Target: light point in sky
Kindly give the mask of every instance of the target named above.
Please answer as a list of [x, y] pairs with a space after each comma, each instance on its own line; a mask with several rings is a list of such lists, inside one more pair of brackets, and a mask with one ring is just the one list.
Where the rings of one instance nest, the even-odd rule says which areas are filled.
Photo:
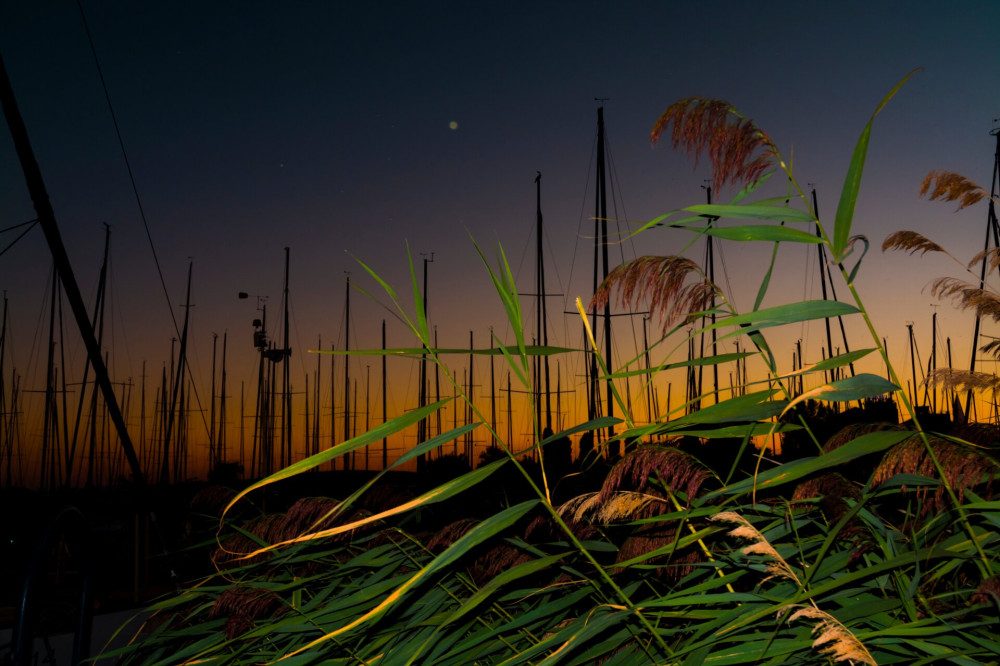
[[451, 121], [449, 124], [449, 128], [452, 130], [456, 130], [459, 124], [455, 121]]

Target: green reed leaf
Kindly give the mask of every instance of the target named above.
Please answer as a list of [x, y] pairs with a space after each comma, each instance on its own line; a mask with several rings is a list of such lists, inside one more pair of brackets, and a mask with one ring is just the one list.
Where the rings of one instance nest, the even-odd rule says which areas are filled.
[[450, 402], [454, 398], [448, 398], [403, 414], [375, 427], [371, 430], [344, 442], [294, 463], [250, 485], [235, 496], [227, 505], [222, 513], [222, 519], [236, 503], [252, 491], [299, 474], [319, 466], [346, 453], [381, 440], [420, 421]]
[[881, 377], [870, 373], [862, 373], [855, 376], [836, 381], [813, 388], [799, 395], [787, 405], [782, 415], [801, 402], [812, 399], [816, 400], [836, 402], [843, 402], [854, 401], [895, 392], [900, 390], [898, 386]]
[[789, 207], [784, 205], [753, 205], [700, 204], [683, 208], [681, 210], [709, 217], [733, 219], [753, 219], [768, 220], [778, 222], [789, 222], [812, 223], [816, 221], [811, 212]]
[[914, 69], [900, 80], [881, 101], [863, 130], [856, 144], [843, 186], [835, 215], [835, 219], [832, 250], [834, 263], [841, 262], [850, 237], [852, 224], [863, 173], [873, 122], [884, 107], [912, 75], [918, 70]]
[[759, 241], [782, 242], [790, 242], [808, 244], [817, 244], [824, 241], [814, 235], [794, 228], [774, 225], [713, 226], [706, 229], [691, 227], [686, 228], [701, 231], [710, 236], [738, 242]]
[[788, 483], [821, 471], [834, 469], [857, 458], [873, 453], [883, 451], [911, 436], [912, 432], [898, 431], [880, 431], [863, 435], [835, 449], [820, 456], [804, 458], [785, 463], [778, 467], [762, 472], [755, 478], [747, 478], [705, 495], [699, 498], [699, 504], [722, 495], [738, 495], [751, 491], [755, 486], [758, 491]]

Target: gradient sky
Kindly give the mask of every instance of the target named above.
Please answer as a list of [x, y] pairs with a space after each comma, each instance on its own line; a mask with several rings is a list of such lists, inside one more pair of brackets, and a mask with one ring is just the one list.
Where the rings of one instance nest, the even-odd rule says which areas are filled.
[[[377, 288], [355, 262], [363, 260], [407, 294], [406, 250], [436, 253], [430, 272], [431, 314], [444, 346], [466, 346], [470, 328], [484, 345], [490, 325], [506, 339], [504, 317], [469, 240], [473, 236], [492, 258], [494, 244], [502, 242], [524, 291], [532, 291], [535, 171], [542, 171], [551, 291], [589, 298], [593, 187], [589, 182], [598, 98], [603, 96], [621, 220], [641, 221], [705, 198], [701, 186], [709, 172], [663, 144], [650, 148], [649, 131], [662, 110], [683, 96], [704, 95], [728, 99], [770, 133], [803, 184], [816, 183], [822, 218], [831, 220], [855, 140], [882, 96], [912, 68], [922, 67], [876, 120], [854, 228], [873, 242], [857, 284], [901, 371], [905, 369], [906, 321], [915, 321], [924, 358], [930, 349], [931, 278], [960, 271], [945, 258], [880, 254], [878, 247], [889, 232], [903, 228], [921, 230], [966, 260], [980, 248], [986, 208], [954, 213], [951, 205], [918, 200], [920, 181], [930, 169], [953, 169], [989, 187], [1000, 98], [995, 76], [1000, 5], [994, 2], [908, 3], [444, 2], [82, 2], [175, 313], [180, 318], [188, 259], [194, 261], [190, 359], [207, 386], [213, 333], [230, 333], [229, 386], [256, 376], [251, 336], [254, 302], [237, 300], [239, 290], [267, 296], [271, 322], [281, 305], [283, 247], [291, 247], [292, 378], [312, 371], [316, 361], [301, 350], [343, 342], [345, 270], [369, 291]], [[106, 222], [112, 226], [112, 365], [117, 377], [139, 377], [143, 358], [156, 376], [169, 356], [173, 326], [78, 9], [71, 0], [19, 0], [0, 4], [0, 47], [82, 290], [92, 303]], [[26, 377], [45, 365], [35, 338], [46, 333], [44, 295], [51, 262], [39, 228], [0, 258], [0, 284], [10, 299], [14, 356]], [[5, 228], [35, 217], [8, 134], [0, 131], [0, 212]], [[768, 305], [820, 296], [811, 251], [787, 248]], [[768, 249], [727, 246], [721, 250], [736, 304], [749, 309]], [[379, 346], [380, 308], [355, 292], [351, 346]], [[625, 255], [676, 253], [687, 239], [682, 231], [651, 231], [623, 248]], [[965, 367], [973, 319], [941, 303], [941, 327]], [[788, 333], [806, 340], [809, 361], [819, 361], [821, 325]], [[413, 344], [399, 325], [390, 326], [390, 347]]]

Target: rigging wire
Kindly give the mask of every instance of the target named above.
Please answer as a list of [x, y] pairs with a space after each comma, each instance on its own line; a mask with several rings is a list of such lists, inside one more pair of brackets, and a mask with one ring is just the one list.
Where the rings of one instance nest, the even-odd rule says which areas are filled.
[[0, 233], [15, 229], [25, 225], [31, 225], [21, 233], [6, 247], [2, 250], [0, 250], [0, 257], [8, 251], [28, 233], [34, 228], [38, 221], [37, 217], [36, 219], [10, 227], [6, 229], [0, 230]]
[[83, 26], [93, 57], [98, 76], [103, 90], [122, 156], [129, 178], [139, 213], [149, 244], [169, 312], [176, 333], [180, 338], [180, 330], [174, 312], [154, 243], [130, 162], [124, 143], [123, 138], [96, 49], [86, 17], [81, 0], [76, 0]]

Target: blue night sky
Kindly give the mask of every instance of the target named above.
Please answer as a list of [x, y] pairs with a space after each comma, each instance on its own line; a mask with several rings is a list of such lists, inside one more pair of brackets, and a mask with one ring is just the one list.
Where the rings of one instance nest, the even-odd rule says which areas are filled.
[[[603, 97], [619, 207], [612, 216], [637, 222], [705, 199], [701, 185], [710, 172], [664, 144], [650, 147], [649, 132], [661, 111], [682, 96], [703, 95], [728, 99], [771, 134], [803, 184], [816, 183], [822, 218], [831, 220], [855, 140], [881, 98], [911, 69], [922, 67], [876, 120], [854, 227], [873, 242], [857, 284], [903, 372], [906, 321], [915, 321], [924, 356], [930, 348], [930, 278], [961, 271], [946, 258], [880, 254], [878, 247], [889, 232], [907, 227], [928, 234], [965, 261], [979, 249], [985, 223], [985, 206], [955, 214], [951, 205], [918, 200], [920, 180], [932, 168], [958, 171], [988, 187], [995, 146], [989, 131], [1000, 114], [996, 36], [1000, 7], [996, 2], [910, 2], [765, 3], [593, 2], [135, 2], [82, 0], [172, 304], [179, 320], [189, 257], [193, 260], [192, 366], [207, 387], [213, 333], [229, 332], [229, 382], [254, 381], [257, 363], [250, 336], [255, 302], [236, 299], [238, 290], [267, 296], [269, 322], [278, 320], [285, 246], [291, 247], [292, 377], [312, 372], [316, 359], [300, 353], [318, 340], [343, 346], [345, 271], [369, 292], [378, 290], [352, 257], [365, 261], [407, 295], [406, 250], [436, 253], [430, 269], [431, 316], [445, 346], [466, 346], [470, 328], [484, 346], [490, 325], [505, 340], [505, 319], [468, 237], [475, 237], [490, 258], [502, 242], [523, 291], [533, 291], [534, 173], [541, 170], [551, 291], [589, 298], [596, 97]], [[66, 0], [13, 0], [0, 5], [0, 47], [86, 301], [93, 302], [106, 222], [112, 226], [111, 366], [117, 377], [139, 377], [143, 358], [156, 376], [169, 356], [173, 325], [76, 3]], [[15, 362], [27, 377], [43, 368], [49, 257], [37, 228], [0, 258], [0, 285], [10, 298]], [[5, 228], [35, 217], [8, 133], [0, 133], [0, 213]], [[818, 296], [814, 252], [785, 248], [769, 305]], [[749, 309], [770, 248], [723, 247], [727, 287], [738, 305]], [[351, 347], [377, 347], [383, 310], [355, 292]], [[652, 231], [617, 249], [625, 255], [676, 253], [688, 239], [681, 230]], [[965, 366], [972, 318], [942, 303], [941, 326]], [[820, 324], [787, 333], [806, 342], [811, 362], [819, 360]], [[556, 323], [555, 342], [578, 346], [578, 322]], [[413, 344], [400, 325], [390, 324], [390, 347]], [[414, 407], [414, 398], [399, 388], [398, 403]]]

